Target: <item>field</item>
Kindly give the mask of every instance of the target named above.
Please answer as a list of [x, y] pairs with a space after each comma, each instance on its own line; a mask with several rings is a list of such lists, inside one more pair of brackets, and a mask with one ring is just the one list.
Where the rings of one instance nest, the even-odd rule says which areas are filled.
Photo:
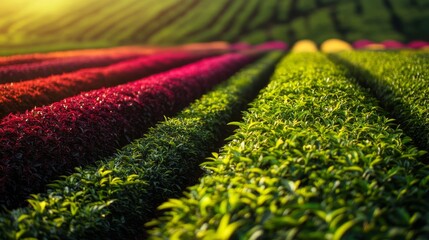
[[426, 239], [429, 234], [429, 60], [428, 12], [429, 2], [422, 0], [372, 0], [244, 1], [172, 0], [76, 1], [19, 0], [0, 2], [0, 106], [0, 239], [373, 239]]
[[403, 42], [414, 40], [427, 40], [429, 36], [427, 29], [429, 5], [428, 0], [352, 0], [348, 1], [332, 0], [237, 0], [233, 1], [219, 0], [165, 0], [161, 1], [149, 0], [108, 0], [100, 1], [94, 0], [80, 1], [40, 0], [36, 1], [24, 0], [2, 1], [0, 5], [0, 55], [70, 49], [95, 48], [134, 44], [171, 45], [194, 42], [223, 41], [233, 42], [244, 41], [252, 44], [275, 40], [279, 40], [292, 44], [298, 40], [307, 38], [319, 43], [330, 38], [339, 38], [351, 42], [364, 38], [379, 41], [393, 39]]

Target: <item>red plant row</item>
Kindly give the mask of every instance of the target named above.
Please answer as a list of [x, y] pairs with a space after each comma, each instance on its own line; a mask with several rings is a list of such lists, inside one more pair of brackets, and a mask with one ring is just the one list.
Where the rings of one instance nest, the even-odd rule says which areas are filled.
[[96, 56], [74, 57], [68, 58], [47, 60], [45, 61], [33, 63], [22, 64], [0, 67], [0, 83], [4, 83], [15, 82], [49, 76], [73, 71], [84, 68], [98, 67], [110, 65], [118, 62], [135, 58], [142, 56], [142, 54], [128, 53], [126, 54], [121, 54], [102, 56]]
[[89, 49], [77, 50], [61, 51], [45, 53], [34, 53], [30, 54], [16, 55], [0, 57], [0, 66], [7, 66], [26, 63], [33, 63], [56, 59], [62, 59], [74, 57], [82, 57], [101, 56], [105, 56], [123, 54], [151, 54], [162, 50], [161, 48], [149, 47], [127, 46], [123, 47], [104, 48], [98, 49]]
[[117, 63], [106, 67], [98, 68], [83, 69], [75, 72], [58, 75], [15, 83], [9, 83], [0, 85], [0, 117], [3, 117], [9, 113], [14, 113], [23, 111], [38, 106], [46, 105], [83, 92], [104, 87], [109, 87], [124, 83], [144, 77], [192, 62], [213, 54], [208, 53], [204, 54], [181, 52], [183, 53], [161, 53]]
[[231, 50], [231, 46], [226, 42], [210, 42], [206, 43], [196, 43], [181, 45], [180, 46], [166, 47], [127, 46], [108, 48], [61, 51], [45, 53], [38, 53], [18, 55], [0, 57], [0, 66], [6, 66], [27, 63], [33, 63], [56, 59], [61, 59], [73, 57], [107, 56], [109, 55], [126, 54], [150, 54], [162, 52], [179, 51], [183, 50], [186, 51], [205, 51], [209, 50], [214, 51], [226, 51]]
[[[229, 44], [225, 42], [208, 42], [210, 43], [189, 44], [170, 47], [148, 47], [130, 46], [104, 49], [77, 50], [73, 51], [55, 52], [43, 54], [34, 54], [0, 57], [0, 83], [14, 82], [48, 76], [76, 70], [83, 68], [96, 67], [104, 66], [135, 57], [157, 53], [176, 52], [192, 52], [196, 53], [201, 52], [221, 53], [232, 50]], [[121, 55], [125, 58], [120, 59]]]
[[112, 153], [117, 149], [135, 138], [141, 137], [148, 128], [165, 115], [171, 115], [179, 110], [220, 82], [224, 80], [246, 64], [257, 58], [260, 54], [231, 53], [218, 57], [210, 58], [136, 81], [110, 88], [95, 90], [59, 101], [48, 106], [36, 108], [23, 114], [10, 114], [0, 122], [0, 204], [8, 207], [15, 206], [31, 193], [41, 190], [46, 183], [61, 174], [65, 174], [72, 171], [74, 167], [84, 165]]

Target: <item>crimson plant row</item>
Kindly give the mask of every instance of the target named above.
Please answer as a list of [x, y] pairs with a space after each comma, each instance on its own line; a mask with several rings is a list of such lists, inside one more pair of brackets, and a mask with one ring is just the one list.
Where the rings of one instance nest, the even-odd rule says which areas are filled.
[[110, 87], [144, 77], [192, 62], [205, 57], [212, 55], [212, 53], [206, 53], [179, 52], [175, 53], [163, 53], [155, 54], [117, 63], [106, 67], [83, 69], [78, 71], [31, 80], [10, 84], [4, 84], [0, 85], [0, 118], [10, 113], [20, 112], [38, 106], [46, 105], [83, 92], [104, 87]]

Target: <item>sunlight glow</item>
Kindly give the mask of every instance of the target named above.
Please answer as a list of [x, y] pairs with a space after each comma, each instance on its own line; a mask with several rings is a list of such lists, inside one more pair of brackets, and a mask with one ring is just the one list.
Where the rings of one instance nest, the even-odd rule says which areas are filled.
[[66, 9], [67, 5], [70, 4], [70, 1], [54, 0], [39, 0], [35, 1], [28, 1], [32, 3], [33, 3], [34, 9], [34, 11], [43, 12], [48, 12], [48, 13], [56, 11], [60, 11]]

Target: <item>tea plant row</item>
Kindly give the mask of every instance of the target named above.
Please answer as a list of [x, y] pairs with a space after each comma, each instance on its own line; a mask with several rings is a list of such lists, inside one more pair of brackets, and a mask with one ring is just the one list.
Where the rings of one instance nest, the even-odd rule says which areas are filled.
[[429, 68], [429, 56], [426, 52], [418, 53], [411, 51], [404, 51], [402, 52], [353, 52], [340, 54], [335, 58], [338, 63], [347, 65], [362, 84], [370, 88], [373, 93], [380, 101], [384, 108], [386, 108], [391, 115], [400, 122], [401, 126], [409, 136], [412, 136], [418, 146], [429, 152]]
[[269, 84], [261, 93], [244, 114], [242, 122], [231, 123], [239, 127], [235, 134], [229, 138], [230, 143], [203, 165], [207, 172], [197, 185], [190, 188], [182, 198], [169, 200], [159, 207], [166, 213], [146, 225], [153, 228], [150, 232], [151, 239], [259, 239], [425, 239], [429, 233], [429, 222], [427, 217], [429, 190], [429, 168], [419, 161], [424, 152], [417, 149], [401, 129], [397, 128], [378, 105], [378, 101], [352, 78], [347, 69], [335, 64], [322, 54], [289, 54], [279, 65]]

